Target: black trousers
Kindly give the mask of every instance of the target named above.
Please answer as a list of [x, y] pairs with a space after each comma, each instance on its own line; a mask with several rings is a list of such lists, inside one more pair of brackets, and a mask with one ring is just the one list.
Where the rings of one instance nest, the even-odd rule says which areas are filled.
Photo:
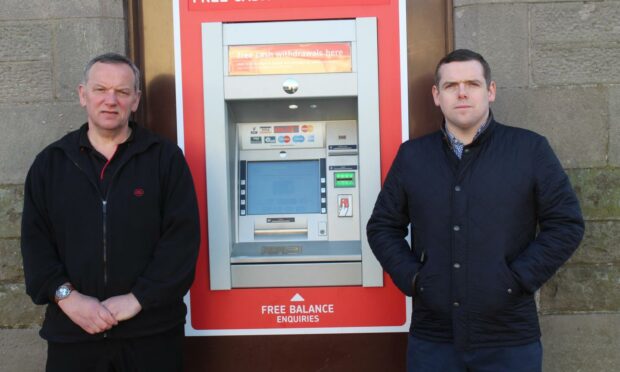
[[80, 372], [84, 371], [93, 372], [181, 372], [183, 368], [182, 362], [183, 358], [182, 352], [184, 333], [183, 324], [169, 331], [145, 337], [125, 339], [104, 339], [99, 341], [76, 343], [66, 343], [48, 342], [47, 372]]

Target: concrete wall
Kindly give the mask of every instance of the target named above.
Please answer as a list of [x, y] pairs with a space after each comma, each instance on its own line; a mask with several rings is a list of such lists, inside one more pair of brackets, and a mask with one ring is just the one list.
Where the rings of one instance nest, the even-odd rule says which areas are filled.
[[489, 62], [498, 85], [497, 102], [492, 106], [498, 121], [535, 130], [547, 136], [567, 170], [580, 199], [587, 222], [585, 239], [576, 254], [540, 291], [540, 307], [545, 355], [544, 371], [611, 371], [620, 368], [620, 231], [620, 62], [620, 1], [454, 0], [455, 44], [457, 48], [469, 48], [479, 51]]
[[40, 371], [44, 369], [46, 345], [38, 336], [38, 328], [42, 319], [43, 307], [34, 306], [25, 293], [19, 241], [24, 179], [27, 171], [36, 154], [45, 146], [85, 121], [85, 116], [78, 103], [76, 91], [84, 64], [93, 56], [106, 51], [125, 52], [126, 38], [123, 0], [1, 0], [0, 5], [0, 308], [0, 371]]

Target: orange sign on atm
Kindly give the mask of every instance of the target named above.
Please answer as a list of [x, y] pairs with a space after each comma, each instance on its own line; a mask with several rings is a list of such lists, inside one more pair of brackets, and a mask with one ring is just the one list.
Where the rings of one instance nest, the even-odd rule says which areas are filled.
[[228, 46], [228, 68], [229, 76], [256, 75], [288, 74], [325, 73], [344, 73], [352, 71], [351, 43], [347, 42], [340, 43], [281, 44], [257, 45], [248, 45]]

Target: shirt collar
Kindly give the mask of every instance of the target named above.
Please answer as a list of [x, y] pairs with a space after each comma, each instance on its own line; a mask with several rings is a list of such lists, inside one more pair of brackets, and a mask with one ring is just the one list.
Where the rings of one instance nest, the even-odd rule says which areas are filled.
[[[464, 146], [464, 144], [450, 132], [444, 122], [442, 129], [450, 144], [460, 146]], [[489, 125], [493, 119], [493, 114], [489, 109], [489, 114], [487, 119], [485, 123], [478, 129], [472, 141], [472, 142], [476, 140], [489, 126]]]

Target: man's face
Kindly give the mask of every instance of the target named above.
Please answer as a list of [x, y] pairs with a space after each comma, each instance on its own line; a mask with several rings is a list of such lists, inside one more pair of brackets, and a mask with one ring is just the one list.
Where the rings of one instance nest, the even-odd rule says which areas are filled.
[[440, 107], [444, 115], [448, 127], [463, 131], [467, 131], [473, 128], [477, 128], [485, 123], [489, 109], [489, 103], [495, 100], [496, 87], [494, 82], [486, 84], [482, 65], [477, 61], [465, 61], [463, 62], [453, 62], [442, 65], [439, 70], [440, 81], [438, 86], [433, 86], [432, 91], [435, 105]]
[[130, 114], [136, 110], [139, 104], [140, 94], [134, 87], [134, 76], [131, 67], [125, 64], [102, 63], [98, 62], [91, 67], [86, 84], [80, 84], [78, 91], [81, 105], [86, 108], [90, 128], [95, 128], [106, 131], [118, 131], [127, 126]]

